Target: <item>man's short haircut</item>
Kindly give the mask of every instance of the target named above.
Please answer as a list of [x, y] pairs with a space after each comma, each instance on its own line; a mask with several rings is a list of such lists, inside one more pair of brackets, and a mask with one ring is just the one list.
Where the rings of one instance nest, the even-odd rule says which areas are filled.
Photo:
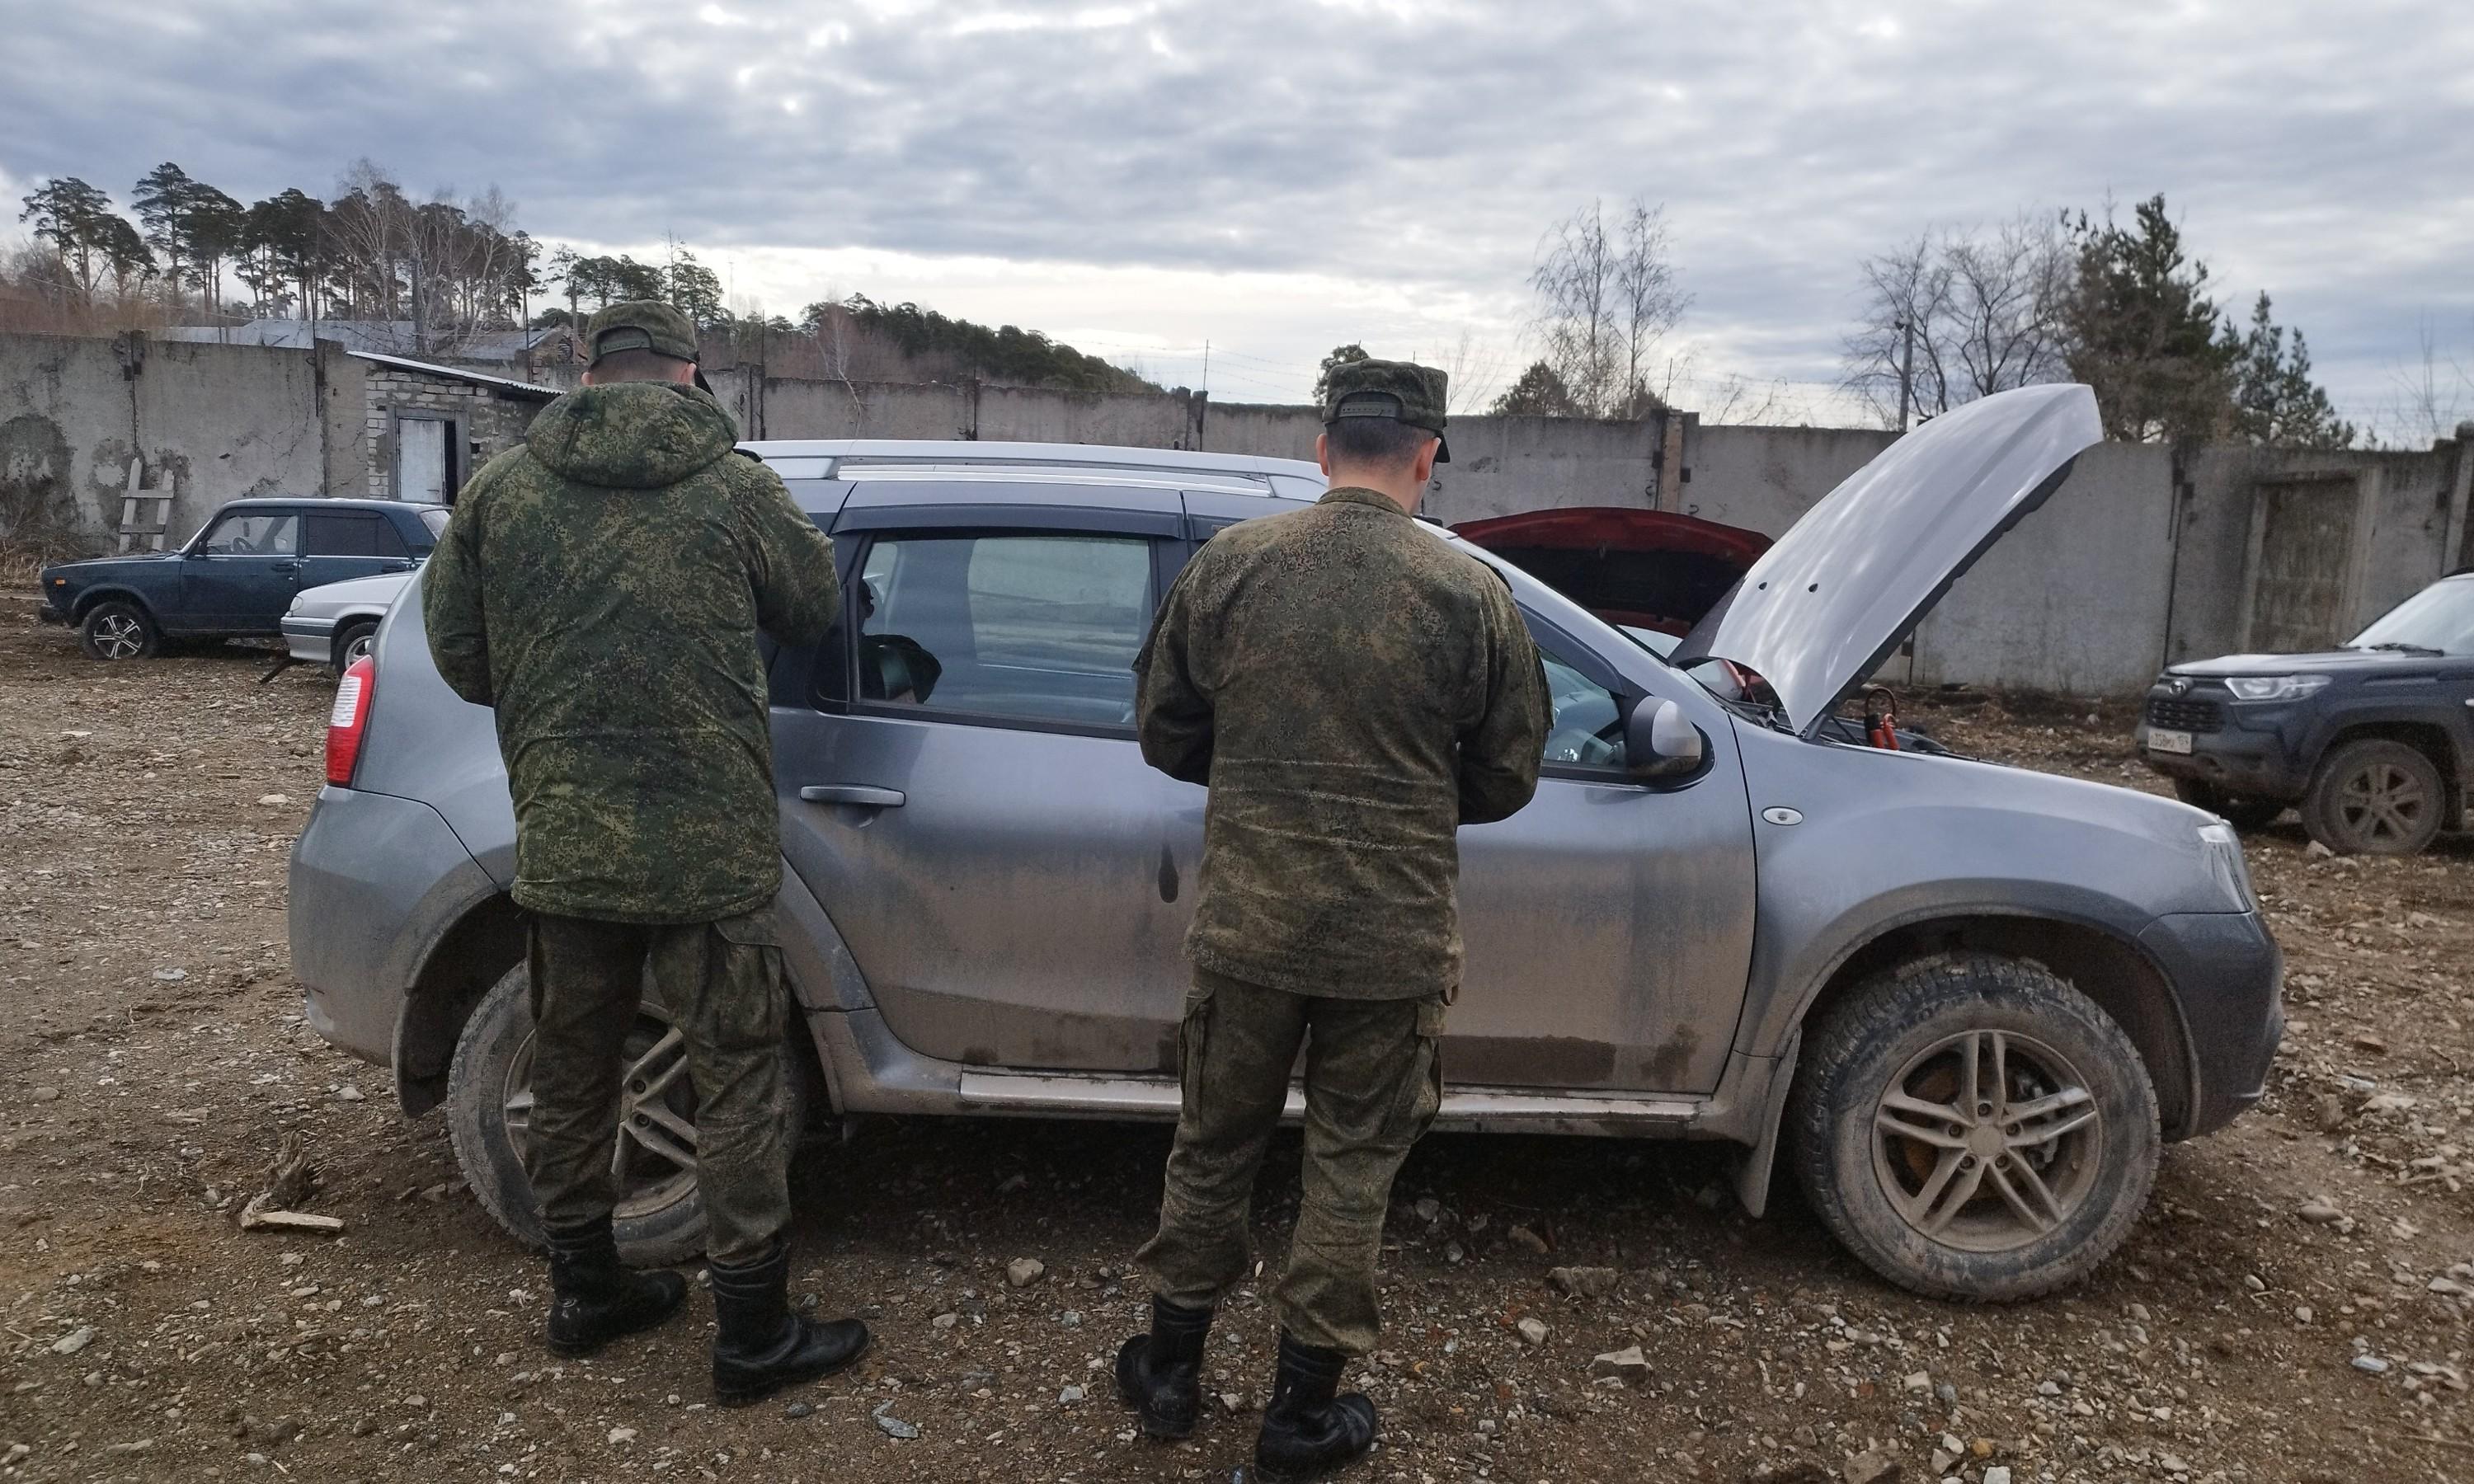
[[1438, 436], [1427, 429], [1392, 419], [1362, 417], [1336, 418], [1325, 425], [1327, 452], [1333, 464], [1369, 465], [1381, 467], [1408, 465], [1424, 443]]
[[591, 362], [590, 369], [597, 382], [644, 381], [680, 381], [685, 379], [681, 372], [694, 364], [646, 348], [636, 347], [611, 351]]

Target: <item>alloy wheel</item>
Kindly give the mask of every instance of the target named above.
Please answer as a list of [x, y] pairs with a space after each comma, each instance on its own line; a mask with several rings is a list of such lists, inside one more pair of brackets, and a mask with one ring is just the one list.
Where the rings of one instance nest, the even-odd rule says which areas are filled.
[[120, 612], [104, 615], [94, 626], [92, 631], [96, 650], [106, 658], [116, 660], [133, 658], [142, 653], [144, 646], [144, 631], [141, 622], [134, 617]]
[[[621, 1220], [656, 1212], [692, 1194], [697, 1179], [698, 1130], [695, 1121], [696, 1102], [689, 1075], [684, 1037], [648, 1004], [641, 1008], [637, 1022], [623, 1047], [618, 1121], [611, 1170], [618, 1201], [614, 1214]], [[508, 1064], [502, 1105], [508, 1137], [520, 1160], [524, 1155], [535, 1100], [531, 1081], [537, 1037], [529, 1035]]]
[[2100, 1166], [2102, 1117], [2085, 1079], [2053, 1047], [2018, 1032], [1970, 1031], [1944, 1038], [1909, 1061], [1880, 1095], [1874, 1114], [1874, 1170], [1893, 1209], [1919, 1234], [1943, 1245], [1975, 1252], [2003, 1252], [2036, 1242], [2064, 1225], [2087, 1200]]
[[2373, 761], [2345, 778], [2339, 792], [2335, 810], [2340, 826], [2361, 850], [2373, 851], [2396, 848], [2399, 843], [2416, 838], [2424, 826], [2431, 802], [2419, 780], [2407, 770], [2388, 761]]
[[374, 644], [374, 631], [355, 637], [345, 649], [342, 660], [344, 667], [348, 668], [352, 663], [370, 655]]

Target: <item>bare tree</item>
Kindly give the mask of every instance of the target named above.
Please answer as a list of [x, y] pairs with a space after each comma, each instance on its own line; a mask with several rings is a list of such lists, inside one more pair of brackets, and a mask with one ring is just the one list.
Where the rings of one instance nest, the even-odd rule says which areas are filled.
[[1550, 227], [1542, 239], [1529, 283], [1539, 299], [1532, 328], [1542, 347], [1543, 359], [1569, 391], [1578, 410], [1587, 417], [1637, 417], [1651, 403], [1642, 366], [1679, 322], [1690, 299], [1678, 286], [1661, 208], [1635, 199], [1610, 231], [1599, 201]]
[[2373, 421], [2373, 443], [2401, 448], [2422, 449], [2440, 440], [2454, 437], [2468, 418], [2474, 418], [2474, 371], [2456, 356], [2441, 352], [2437, 323], [2426, 314], [2417, 324], [2418, 359], [2413, 365], [2393, 367], [2390, 373], [2391, 391]]
[[1950, 275], [1948, 306], [1953, 319], [1953, 354], [1960, 388], [1969, 399], [2063, 375], [2064, 334], [2059, 306], [2070, 288], [2071, 261], [2052, 218], [2022, 215], [1985, 233], [1946, 239], [1945, 254]]
[[1481, 394], [1499, 378], [1504, 359], [1498, 351], [1480, 345], [1472, 329], [1464, 328], [1448, 350], [1433, 351], [1419, 350], [1411, 359], [1443, 370], [1447, 379], [1447, 413], [1454, 416], [1472, 415], [1484, 411], [1490, 398]]
[[1890, 426], [1897, 426], [1903, 376], [1908, 376], [1908, 405], [1920, 416], [1930, 417], [1992, 393], [2056, 379], [2064, 374], [2062, 306], [2070, 287], [2071, 256], [2053, 221], [2025, 213], [1991, 229], [1928, 229], [1911, 242], [1861, 261], [1865, 303], [1859, 327], [1843, 340], [1844, 385]]
[[1743, 424], [1769, 424], [1783, 421], [1785, 414], [1795, 411], [1787, 385], [1782, 378], [1762, 381], [1740, 374], [1729, 374], [1705, 392], [1699, 416], [1702, 425]]
[[367, 156], [355, 160], [339, 179], [336, 197], [326, 222], [334, 255], [342, 269], [343, 285], [353, 310], [366, 317], [395, 320], [400, 284], [399, 266], [404, 256], [409, 204], [395, 180]]

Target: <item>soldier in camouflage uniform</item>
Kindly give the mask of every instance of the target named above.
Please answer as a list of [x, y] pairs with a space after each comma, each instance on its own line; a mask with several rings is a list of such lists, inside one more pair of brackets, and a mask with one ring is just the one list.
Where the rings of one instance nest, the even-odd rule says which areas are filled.
[[1444, 459], [1444, 374], [1410, 364], [1370, 360], [1333, 370], [1320, 457], [1333, 488], [1315, 507], [1246, 522], [1215, 535], [1173, 585], [1137, 663], [1140, 745], [1153, 767], [1210, 788], [1198, 907], [1186, 945], [1196, 968], [1182, 1030], [1182, 1104], [1157, 1233], [1137, 1257], [1154, 1290], [1152, 1331], [1126, 1342], [1116, 1374], [1152, 1436], [1185, 1436], [1200, 1412], [1199, 1363], [1216, 1302], [1249, 1270], [1248, 1209], [1257, 1168], [1278, 1119], [1300, 1045], [1306, 1050], [1302, 1199], [1287, 1269], [1273, 1297], [1282, 1328], [1276, 1379], [1256, 1448], [1259, 1468], [1283, 1475], [1319, 1473], [1363, 1454], [1374, 1437], [1374, 1408], [1362, 1395], [1334, 1396], [1346, 1359], [1371, 1350], [1380, 1328], [1374, 1279], [1384, 1217], [1396, 1169], [1438, 1113], [1442, 1084], [1437, 1042], [1463, 967], [1455, 902], [1457, 826], [1504, 819], [1532, 798], [1551, 713], [1540, 658], [1503, 579], [1411, 518], [1437, 462]]
[[868, 1343], [862, 1325], [803, 1321], [787, 1304], [786, 995], [772, 909], [781, 872], [761, 629], [792, 646], [822, 640], [840, 600], [831, 544], [768, 468], [733, 451], [736, 428], [696, 372], [693, 325], [667, 304], [626, 301], [593, 317], [586, 386], [543, 409], [521, 444], [487, 464], [466, 487], [422, 582], [426, 633], [441, 677], [467, 701], [493, 707], [518, 822], [516, 903], [531, 915], [528, 964], [535, 1040], [525, 1165], [547, 1236], [553, 1294], [546, 1339], [556, 1352], [577, 1355], [667, 1318], [685, 1300], [677, 1273], [630, 1274], [618, 1260], [612, 1224], [621, 1051], [648, 968], [663, 1007], [683, 1037], [698, 1104], [695, 1153], [718, 1328], [713, 1361], [718, 1399], [738, 1404], [850, 1363]]

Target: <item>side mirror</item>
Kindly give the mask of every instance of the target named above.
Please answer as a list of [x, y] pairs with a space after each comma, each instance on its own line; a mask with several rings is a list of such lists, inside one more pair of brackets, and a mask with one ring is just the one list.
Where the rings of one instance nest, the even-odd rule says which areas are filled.
[[1625, 727], [1628, 771], [1637, 777], [1667, 778], [1689, 775], [1699, 770], [1705, 760], [1705, 739], [1676, 703], [1652, 696], [1637, 701], [1627, 717]]

